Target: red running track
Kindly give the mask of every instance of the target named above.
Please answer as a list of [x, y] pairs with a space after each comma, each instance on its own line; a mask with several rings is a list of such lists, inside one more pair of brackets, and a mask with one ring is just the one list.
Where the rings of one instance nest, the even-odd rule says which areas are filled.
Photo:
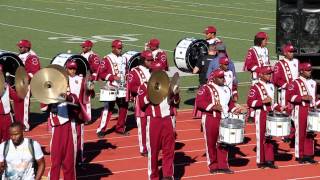
[[[246, 142], [231, 149], [229, 157], [230, 168], [236, 172], [232, 175], [220, 174], [213, 175], [208, 172], [205, 154], [205, 148], [203, 135], [200, 131], [200, 119], [192, 119], [192, 111], [187, 111], [179, 111], [177, 118], [177, 134], [175, 158], [175, 179], [221, 179], [228, 180], [243, 179], [250, 180], [257, 179], [261, 180], [266, 179], [278, 180], [287, 179], [293, 180], [308, 179], [320, 179], [320, 165], [298, 164], [294, 159], [294, 149], [289, 147], [289, 145], [284, 143], [279, 139], [275, 139], [279, 145], [278, 150], [278, 154], [276, 157], [276, 163], [280, 169], [258, 169], [256, 166], [256, 153], [254, 152], [255, 144], [255, 126], [252, 124], [247, 124], [245, 131]], [[107, 134], [104, 139], [99, 139], [96, 135], [96, 129], [99, 122], [96, 122], [85, 127], [85, 163], [86, 170], [77, 171], [78, 179], [95, 179], [126, 180], [130, 178], [133, 180], [147, 179], [147, 158], [140, 156], [139, 152], [137, 132], [137, 127], [130, 128], [130, 136], [121, 136], [114, 133]], [[46, 152], [49, 152], [45, 156], [47, 166], [45, 176], [50, 168], [50, 162], [49, 147], [51, 134], [47, 130], [47, 124], [43, 123], [34, 128], [32, 131], [26, 133], [26, 136], [34, 139], [40, 142]], [[315, 159], [320, 161], [320, 150], [317, 150]], [[113, 119], [110, 123], [110, 128], [117, 122]]]

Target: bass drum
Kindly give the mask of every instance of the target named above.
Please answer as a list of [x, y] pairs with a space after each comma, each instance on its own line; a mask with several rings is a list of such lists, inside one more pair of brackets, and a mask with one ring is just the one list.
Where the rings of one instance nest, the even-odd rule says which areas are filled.
[[3, 67], [3, 73], [5, 76], [5, 80], [10, 86], [14, 86], [15, 82], [15, 77], [14, 77], [16, 70], [19, 66], [24, 66], [24, 65], [21, 59], [15, 54], [10, 52], [0, 51], [0, 63]]
[[142, 53], [135, 51], [129, 51], [123, 54], [123, 55], [128, 61], [128, 66], [129, 70], [130, 70], [135, 67], [143, 64], [143, 63], [140, 58], [140, 54]]
[[54, 64], [59, 65], [63, 67], [65, 67], [66, 62], [71, 59], [75, 60], [78, 66], [77, 72], [76, 73], [77, 75], [81, 75], [86, 76], [88, 72], [89, 74], [90, 72], [90, 67], [88, 62], [86, 58], [80, 55], [75, 54], [61, 53], [54, 57], [50, 63], [50, 64]]
[[182, 71], [185, 72], [192, 72], [199, 58], [203, 56], [208, 54], [208, 44], [206, 40], [191, 38], [185, 38], [178, 42], [177, 46], [174, 51], [174, 62], [177, 68]]

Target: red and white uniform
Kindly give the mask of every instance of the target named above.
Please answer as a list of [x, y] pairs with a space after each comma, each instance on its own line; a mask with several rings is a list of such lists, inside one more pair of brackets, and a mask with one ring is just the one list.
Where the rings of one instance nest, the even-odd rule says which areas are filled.
[[166, 53], [162, 50], [161, 49], [157, 49], [153, 51], [152, 50], [152, 54], [155, 62], [160, 62], [161, 66], [162, 67], [164, 71], [168, 71], [169, 70], [168, 61]]
[[173, 125], [171, 120], [171, 116], [170, 111], [171, 107], [179, 103], [180, 99], [179, 95], [175, 95], [172, 99], [173, 99], [172, 104], [168, 104], [168, 101], [166, 97], [159, 105], [153, 105], [150, 101], [148, 96], [146, 82], [139, 87], [138, 94], [139, 103], [142, 110], [145, 110], [145, 114], [147, 117], [147, 137], [148, 159], [148, 179], [155, 180], [159, 180], [158, 160], [158, 156], [161, 149], [162, 151], [162, 167], [163, 177], [169, 177], [173, 178], [174, 169], [173, 166], [174, 155], [175, 141]]
[[[120, 78], [120, 80], [124, 86], [125, 82], [125, 78], [127, 71], [127, 59], [123, 56], [116, 56], [115, 54], [111, 53], [104, 57], [100, 64], [100, 68], [99, 75], [98, 75], [101, 79], [106, 81], [106, 86], [110, 88], [118, 88], [122, 85], [119, 81], [115, 81], [115, 76], [121, 77]], [[128, 103], [125, 98], [116, 98], [116, 101], [112, 101], [106, 102], [105, 103], [104, 109], [101, 116], [101, 122], [97, 130], [97, 134], [99, 132], [105, 132], [107, 127], [108, 122], [110, 121], [113, 109], [114, 109], [115, 104], [116, 102], [119, 108], [119, 114], [118, 121], [116, 127], [116, 131], [119, 132], [124, 132], [125, 130], [125, 124], [127, 116], [128, 104]]]
[[[316, 100], [315, 93], [316, 95], [316, 82], [311, 79], [306, 79], [300, 76], [299, 78], [290, 83], [287, 92], [287, 98], [289, 102], [293, 104], [293, 110], [292, 115], [295, 125], [296, 130], [295, 135], [295, 158], [302, 158], [305, 156], [314, 156], [314, 139], [312, 135], [308, 135], [307, 130], [307, 120], [309, 109], [312, 107], [319, 106], [320, 102]], [[311, 102], [302, 100], [302, 96], [309, 95], [313, 97], [313, 99]]]
[[90, 93], [91, 95], [95, 91], [85, 92], [85, 81], [82, 76], [77, 75], [73, 77], [69, 76], [68, 81], [69, 79], [69, 89], [72, 94], [76, 95], [79, 100], [79, 106], [80, 104], [83, 108], [84, 107], [81, 112], [85, 113], [86, 117], [83, 117], [82, 115], [81, 119], [77, 118], [76, 117], [76, 122], [77, 142], [77, 162], [81, 162], [83, 161], [83, 157], [84, 135], [84, 122], [91, 119], [91, 115], [90, 117], [88, 112], [87, 114], [86, 104], [84, 102], [84, 98], [88, 98], [91, 96], [90, 95], [85, 97], [84, 94], [85, 93]]
[[[24, 101], [15, 102], [14, 105], [15, 119], [23, 124], [24, 124], [26, 129], [29, 130], [30, 127], [29, 122], [29, 116], [30, 98], [31, 94], [30, 93], [30, 87], [25, 98], [24, 97]], [[32, 78], [35, 73], [39, 70], [40, 70], [40, 61], [37, 55], [31, 50], [30, 51], [23, 54], [19, 54], [19, 57], [22, 61], [24, 63], [25, 69], [30, 80]]]
[[[75, 107], [64, 102], [65, 103], [49, 104], [50, 114], [50, 120], [52, 127], [52, 136], [50, 148], [51, 158], [51, 168], [49, 174], [49, 179], [56, 180], [60, 180], [60, 170], [63, 169], [63, 175], [64, 179], [72, 180], [76, 178], [75, 164], [77, 151], [77, 139], [76, 124], [75, 119], [77, 119], [79, 115], [79, 110], [75, 109]], [[71, 94], [67, 96], [67, 101], [77, 104], [79, 104], [79, 100], [75, 94]]]
[[89, 51], [85, 53], [81, 53], [81, 55], [87, 59], [90, 66], [91, 76], [91, 80], [97, 80], [98, 72], [100, 64], [100, 58], [96, 53], [91, 50], [92, 51]]
[[146, 133], [147, 119], [145, 115], [145, 112], [140, 109], [139, 102], [139, 98], [137, 98], [138, 92], [139, 87], [144, 83], [147, 83], [151, 75], [149, 69], [144, 66], [140, 66], [142, 65], [132, 68], [128, 75], [128, 89], [127, 89], [134, 98], [135, 110], [135, 114], [138, 130], [138, 137], [139, 143], [140, 153], [145, 153], [147, 152], [146, 141]]
[[[280, 112], [280, 107], [278, 104], [274, 103], [274, 85], [271, 83], [267, 83], [260, 80], [258, 82], [251, 86], [248, 97], [247, 102], [248, 107], [249, 107], [253, 108], [255, 112], [254, 116], [256, 127], [256, 135], [257, 147], [256, 154], [257, 154], [256, 158], [256, 162], [259, 163], [264, 163], [267, 161], [274, 161], [274, 157], [273, 146], [271, 143], [270, 138], [265, 137], [266, 131], [266, 126], [267, 114], [275, 109], [279, 110]], [[272, 102], [271, 103], [263, 104], [263, 100], [268, 97], [268, 96], [272, 98]]]
[[283, 58], [276, 63], [274, 67], [273, 82], [280, 90], [280, 92], [278, 95], [278, 103], [282, 105], [282, 106], [286, 106], [287, 105], [285, 97], [286, 97], [285, 93], [289, 83], [298, 78], [299, 74], [299, 70], [298, 69], [299, 63], [298, 59], [296, 59], [288, 60], [287, 58]]
[[270, 65], [269, 54], [267, 47], [253, 46], [250, 48], [249, 49], [245, 58], [244, 70], [250, 71], [252, 74], [252, 83], [254, 83], [258, 81], [258, 77], [256, 72], [257, 68], [264, 66], [268, 66]]
[[214, 44], [216, 44], [222, 42], [219, 38], [215, 37], [216, 38], [208, 39], [206, 40], [209, 45]]
[[0, 128], [0, 143], [1, 143], [10, 139], [9, 128], [10, 125], [13, 121], [11, 110], [10, 99], [11, 99], [15, 102], [23, 101], [23, 99], [20, 99], [14, 89], [12, 88], [7, 84], [5, 84], [4, 92], [3, 93], [0, 98], [0, 121], [1, 119]]
[[[206, 148], [207, 163], [209, 170], [225, 169], [229, 169], [228, 160], [228, 150], [221, 145], [218, 141], [220, 123], [221, 119], [228, 117], [229, 112], [234, 112], [235, 108], [234, 102], [231, 100], [232, 94], [230, 89], [226, 86], [219, 86], [213, 83], [205, 84], [201, 86], [197, 94], [197, 104], [199, 109], [202, 110], [202, 123]], [[222, 107], [223, 111], [222, 112], [213, 110], [213, 106], [218, 105], [219, 103]]]
[[238, 85], [234, 83], [235, 81], [234, 82], [235, 78], [236, 78], [231, 70], [226, 70], [228, 71], [224, 71], [224, 77], [225, 81], [224, 83], [231, 91], [232, 89], [232, 96], [238, 96], [237, 86]]
[[[82, 52], [81, 55], [87, 59], [90, 67], [90, 71], [91, 75], [90, 80], [94, 81], [98, 80], [98, 73], [100, 65], [100, 59], [98, 55], [91, 50], [85, 53]], [[89, 96], [88, 103], [86, 105], [86, 109], [87, 113], [91, 120], [91, 99]]]

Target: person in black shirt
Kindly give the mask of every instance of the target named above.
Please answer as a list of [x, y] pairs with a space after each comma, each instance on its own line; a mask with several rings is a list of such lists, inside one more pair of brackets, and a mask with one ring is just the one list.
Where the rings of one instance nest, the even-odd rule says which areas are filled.
[[206, 84], [207, 80], [206, 74], [207, 74], [208, 67], [210, 63], [210, 61], [214, 59], [215, 58], [217, 53], [215, 44], [210, 44], [208, 48], [208, 55], [203, 56], [200, 58], [198, 60], [196, 64], [196, 65], [193, 70], [193, 74], [199, 73], [199, 82], [200, 86], [204, 84]]

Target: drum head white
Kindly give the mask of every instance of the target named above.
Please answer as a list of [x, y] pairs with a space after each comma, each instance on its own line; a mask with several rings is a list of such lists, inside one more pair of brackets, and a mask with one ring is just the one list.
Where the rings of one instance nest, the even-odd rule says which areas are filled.
[[63, 67], [64, 67], [68, 59], [74, 59], [76, 62], [78, 66], [78, 68], [76, 74], [80, 74], [84, 76], [86, 76], [87, 72], [91, 71], [90, 70], [90, 67], [88, 62], [86, 58], [80, 55], [76, 54], [62, 53], [63, 54], [59, 54], [53, 58], [50, 64], [54, 64], [59, 65]]

